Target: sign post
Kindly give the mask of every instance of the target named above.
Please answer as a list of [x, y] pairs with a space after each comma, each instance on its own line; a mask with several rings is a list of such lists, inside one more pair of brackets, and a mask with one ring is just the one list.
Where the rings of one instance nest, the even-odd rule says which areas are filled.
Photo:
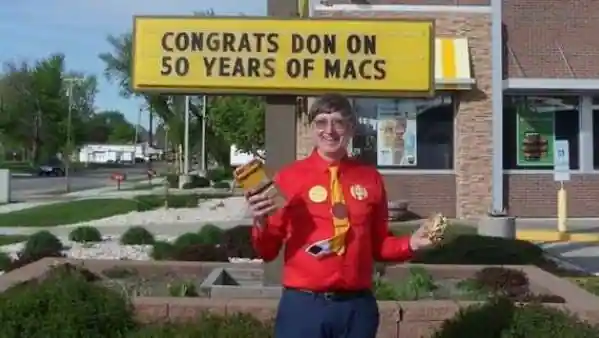
[[557, 197], [557, 202], [558, 230], [560, 234], [565, 234], [567, 230], [567, 193], [564, 187], [564, 182], [570, 180], [569, 146], [568, 140], [556, 140], [554, 144], [554, 181], [560, 182], [560, 186]]

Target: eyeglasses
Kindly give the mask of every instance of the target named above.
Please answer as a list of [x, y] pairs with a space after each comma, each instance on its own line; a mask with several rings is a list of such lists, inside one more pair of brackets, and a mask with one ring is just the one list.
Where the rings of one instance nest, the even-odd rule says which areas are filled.
[[325, 130], [327, 129], [330, 124], [332, 128], [333, 129], [337, 131], [342, 131], [347, 129], [349, 125], [349, 121], [345, 119], [327, 119], [321, 118], [323, 119], [314, 119], [313, 123], [316, 129], [321, 130]]

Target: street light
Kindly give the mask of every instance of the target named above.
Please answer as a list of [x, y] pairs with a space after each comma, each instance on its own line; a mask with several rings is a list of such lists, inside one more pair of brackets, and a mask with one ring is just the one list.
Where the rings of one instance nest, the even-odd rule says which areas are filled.
[[70, 77], [62, 80], [67, 84], [68, 107], [67, 128], [66, 142], [65, 149], [65, 189], [68, 194], [71, 190], [70, 173], [70, 168], [72, 152], [72, 118], [73, 100], [74, 102], [73, 93], [73, 88], [76, 83], [80, 83], [83, 79], [76, 77]]

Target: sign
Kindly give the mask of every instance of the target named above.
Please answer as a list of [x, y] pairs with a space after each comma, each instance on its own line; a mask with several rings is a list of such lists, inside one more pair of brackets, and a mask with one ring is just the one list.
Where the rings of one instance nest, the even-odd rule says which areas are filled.
[[516, 116], [517, 120], [517, 166], [553, 166], [554, 160], [555, 121], [554, 112], [538, 112], [527, 104], [523, 103], [517, 106], [517, 112]]
[[559, 181], [561, 182], [570, 180], [570, 173], [569, 150], [569, 142], [566, 140], [556, 140], [554, 146], [554, 181]]
[[331, 91], [364, 96], [431, 96], [434, 91], [434, 24], [432, 20], [316, 20], [233, 17], [136, 17], [134, 26], [133, 59], [133, 88], [137, 91], [155, 91], [175, 93], [222, 93], [314, 95]]
[[414, 100], [389, 100], [389, 102], [382, 102], [377, 105], [377, 164], [381, 166], [417, 166], [417, 113], [416, 105]]

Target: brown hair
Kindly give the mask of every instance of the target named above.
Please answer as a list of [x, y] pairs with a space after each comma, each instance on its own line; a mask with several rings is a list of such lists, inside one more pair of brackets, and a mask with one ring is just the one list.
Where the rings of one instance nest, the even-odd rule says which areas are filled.
[[340, 113], [344, 118], [350, 121], [350, 123], [355, 124], [356, 117], [351, 104], [349, 100], [344, 96], [340, 94], [331, 93], [329, 94], [325, 94], [320, 97], [312, 104], [308, 113], [308, 120], [310, 123], [313, 122], [317, 115], [324, 114], [330, 114], [336, 112]]

